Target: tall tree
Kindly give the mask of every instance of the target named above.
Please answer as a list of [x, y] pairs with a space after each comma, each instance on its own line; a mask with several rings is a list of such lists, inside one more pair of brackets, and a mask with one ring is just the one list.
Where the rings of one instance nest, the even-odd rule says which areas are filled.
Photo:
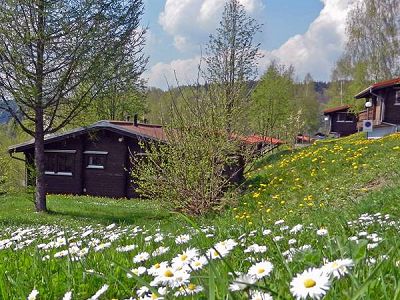
[[[122, 1], [118, 0], [76, 0], [70, 1], [36, 0], [27, 1], [5, 0], [0, 2], [0, 88], [0, 94], [3, 108], [9, 111], [23, 130], [35, 138], [36, 198], [35, 204], [37, 211], [47, 211], [44, 171], [45, 166], [44, 153], [44, 136], [58, 131], [76, 117], [113, 80], [127, 81], [137, 81], [144, 70], [147, 60], [143, 53], [145, 30], [140, 27], [140, 20], [143, 13], [143, 0]], [[13, 109], [15, 103], [18, 109]]]
[[400, 54], [399, 50], [400, 44], [400, 23], [399, 19], [400, 11], [400, 2], [397, 0], [360, 0], [356, 5], [349, 13], [346, 28], [348, 37], [345, 56], [347, 56], [352, 67], [360, 63], [364, 63], [367, 67], [367, 76], [369, 80], [376, 81], [390, 78], [400, 74]]
[[228, 130], [232, 130], [233, 117], [237, 115], [241, 109], [239, 108], [243, 103], [247, 93], [249, 81], [253, 80], [257, 74], [257, 63], [260, 56], [259, 48], [260, 44], [255, 44], [254, 39], [255, 35], [260, 32], [261, 26], [256, 20], [247, 15], [244, 6], [240, 4], [238, 0], [229, 0], [225, 6], [220, 25], [215, 35], [210, 35], [209, 41], [206, 48], [206, 55], [205, 59], [207, 72], [205, 76], [208, 82], [220, 85], [223, 98], [225, 102], [226, 121]]
[[299, 128], [300, 131], [308, 134], [314, 132], [319, 129], [320, 121], [319, 117], [320, 115], [320, 107], [317, 94], [315, 90], [315, 83], [311, 75], [312, 74], [307, 73], [302, 83], [296, 84], [296, 98], [298, 102], [299, 109], [301, 109], [303, 122], [303, 128]]
[[277, 137], [285, 139], [289, 142], [293, 141], [293, 134], [297, 134], [300, 128], [298, 122], [294, 122], [301, 115], [295, 95], [294, 71], [293, 67], [288, 67], [272, 62], [265, 73], [261, 78], [259, 84], [252, 94], [252, 102], [250, 108], [250, 114], [251, 126], [254, 131], [263, 135]]

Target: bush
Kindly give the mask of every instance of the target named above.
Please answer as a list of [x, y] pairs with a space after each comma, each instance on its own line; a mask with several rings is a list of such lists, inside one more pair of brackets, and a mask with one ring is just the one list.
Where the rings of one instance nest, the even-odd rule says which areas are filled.
[[247, 155], [239, 143], [227, 129], [227, 121], [223, 103], [211, 89], [193, 89], [182, 94], [181, 101], [172, 105], [169, 118], [170, 122], [164, 127], [167, 143], [163, 144], [149, 144], [143, 145], [146, 158], [144, 160], [142, 155], [133, 157], [135, 168], [133, 176], [138, 184], [138, 190], [143, 196], [159, 200], [171, 209], [193, 215], [200, 215], [212, 210], [221, 208], [235, 191], [234, 182], [240, 181]]

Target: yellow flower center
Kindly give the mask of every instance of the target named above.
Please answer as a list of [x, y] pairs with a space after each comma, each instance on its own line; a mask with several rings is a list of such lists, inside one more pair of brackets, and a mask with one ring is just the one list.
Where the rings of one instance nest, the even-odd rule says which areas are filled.
[[202, 264], [198, 261], [197, 261], [193, 264], [196, 266], [200, 266]]
[[195, 284], [191, 283], [188, 285], [188, 289], [192, 291], [195, 290], [196, 286]]
[[185, 261], [188, 257], [188, 256], [184, 254], [180, 256], [181, 261]]
[[158, 263], [157, 262], [154, 266], [154, 268], [158, 269], [159, 268], [162, 266]]
[[316, 285], [316, 281], [315, 281], [312, 279], [306, 279], [304, 282], [304, 286], [307, 288], [311, 288], [315, 286]]
[[164, 272], [164, 276], [167, 277], [173, 277], [174, 275], [172, 271], [171, 270], [167, 270]]
[[264, 268], [260, 268], [257, 270], [258, 274], [261, 274], [265, 272], [265, 269]]
[[151, 299], [158, 299], [159, 297], [157, 294], [153, 293], [151, 295]]

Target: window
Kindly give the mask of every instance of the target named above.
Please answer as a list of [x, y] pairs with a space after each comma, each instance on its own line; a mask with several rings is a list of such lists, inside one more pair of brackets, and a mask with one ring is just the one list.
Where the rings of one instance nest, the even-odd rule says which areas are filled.
[[71, 176], [73, 175], [74, 161], [75, 156], [74, 153], [76, 152], [67, 152], [60, 150], [61, 151], [53, 150], [45, 151], [45, 175], [52, 175]]
[[354, 120], [353, 115], [349, 113], [345, 112], [339, 112], [337, 115], [337, 122], [353, 122]]
[[85, 151], [86, 168], [91, 169], [104, 169], [106, 165], [106, 161], [108, 152], [100, 151]]
[[397, 105], [400, 105], [400, 90], [396, 90], [395, 95], [395, 103], [393, 104]]

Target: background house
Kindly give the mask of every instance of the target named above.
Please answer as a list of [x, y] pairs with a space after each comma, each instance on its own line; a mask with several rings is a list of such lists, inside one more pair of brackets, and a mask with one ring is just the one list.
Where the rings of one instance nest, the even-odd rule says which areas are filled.
[[335, 135], [339, 137], [343, 136], [347, 136], [357, 132], [357, 118], [356, 114], [350, 111], [350, 105], [343, 105], [336, 107], [327, 109], [323, 111], [324, 116], [326, 116], [325, 123], [328, 132]]
[[362, 91], [355, 96], [356, 99], [363, 99], [367, 102], [370, 102], [372, 106], [366, 110], [360, 113], [358, 127], [362, 129], [363, 120], [373, 120], [373, 131], [368, 134], [368, 138], [378, 138], [391, 133], [399, 131], [400, 121], [400, 78], [396, 78], [390, 80], [379, 82], [372, 85]]

